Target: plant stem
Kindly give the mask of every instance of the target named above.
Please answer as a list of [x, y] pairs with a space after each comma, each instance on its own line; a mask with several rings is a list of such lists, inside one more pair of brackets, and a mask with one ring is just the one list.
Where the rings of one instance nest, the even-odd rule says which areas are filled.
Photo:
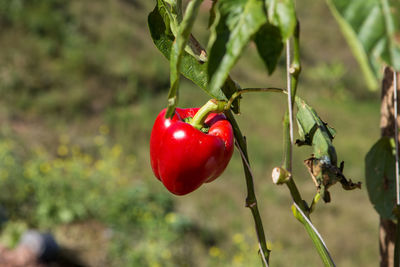
[[268, 266], [270, 252], [267, 247], [265, 235], [261, 218], [259, 212], [256, 198], [254, 188], [253, 176], [250, 167], [247, 150], [247, 146], [245, 138], [242, 134], [238, 125], [231, 111], [229, 110], [225, 112], [225, 113], [233, 128], [234, 133], [237, 146], [241, 155], [246, 181], [247, 190], [246, 205], [251, 210], [255, 224], [256, 232], [259, 244], [261, 257], [265, 266]]
[[[289, 122], [290, 124], [288, 112], [287, 113], [286, 111], [285, 116], [283, 123], [284, 131], [284, 154], [283, 167], [291, 173], [292, 172], [291, 168], [292, 154], [292, 144], [290, 138], [290, 131]], [[306, 208], [300, 193], [292, 176], [292, 174], [286, 184], [289, 190], [294, 202], [301, 208], [303, 212], [309, 216], [307, 208]]]
[[289, 172], [292, 172], [292, 148], [294, 143], [293, 130], [293, 96], [294, 96], [292, 88], [292, 76], [290, 72], [291, 56], [291, 45], [290, 40], [289, 38], [286, 42], [286, 63], [287, 85], [287, 89], [288, 95], [287, 93], [288, 104], [287, 115], [284, 116], [288, 118], [288, 123], [287, 125], [289, 129], [288, 138], [289, 138], [286, 151], [288, 152], [286, 159], [286, 166], [285, 166]]
[[[285, 147], [284, 166], [291, 174], [292, 170], [292, 161], [293, 139], [293, 118], [292, 112], [296, 95], [299, 76], [301, 71], [299, 41], [299, 34], [300, 30], [299, 23], [298, 20], [293, 37], [293, 60], [291, 60], [290, 53], [291, 52], [290, 41], [287, 41], [287, 69], [288, 77], [287, 75], [288, 93], [288, 109], [285, 115], [284, 124], [284, 141]], [[295, 203], [294, 205], [298, 207], [299, 211], [298, 213], [296, 207], [293, 211], [295, 216], [304, 226], [316, 248], [325, 266], [333, 267], [335, 265], [321, 237], [316, 229], [312, 224], [310, 220], [310, 212], [302, 198], [293, 178], [292, 176], [286, 184], [288, 187]]]
[[331, 267], [335, 267], [335, 263], [334, 263], [324, 242], [322, 238], [315, 227], [313, 225], [308, 217], [295, 202], [292, 206], [292, 210], [294, 215], [304, 226], [307, 232], [311, 238], [317, 250], [320, 255], [325, 266]]
[[[283, 165], [285, 169], [292, 173], [293, 128], [293, 116], [292, 112], [294, 104], [294, 100], [297, 92], [298, 78], [301, 70], [300, 63], [299, 35], [299, 22], [297, 22], [293, 40], [293, 62], [291, 61], [290, 50], [290, 40], [287, 41], [287, 81], [288, 89], [287, 87], [288, 95], [288, 109], [285, 115], [283, 124], [284, 128], [284, 160]], [[292, 176], [287, 183], [286, 183], [294, 201], [302, 210], [308, 217], [308, 212], [305, 206], [299, 191]]]
[[320, 255], [323, 262], [325, 266], [329, 266], [332, 267], [336, 265], [330, 260], [330, 257], [323, 244], [310, 225], [306, 223], [303, 223], [306, 230], [313, 242], [317, 250]]

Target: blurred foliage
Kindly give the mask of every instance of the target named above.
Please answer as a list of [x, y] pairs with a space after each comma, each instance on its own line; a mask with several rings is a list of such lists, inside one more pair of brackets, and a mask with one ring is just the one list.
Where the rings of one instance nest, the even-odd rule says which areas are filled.
[[15, 248], [19, 242], [21, 237], [26, 230], [29, 230], [27, 225], [24, 221], [20, 221], [16, 220], [18, 221], [10, 221], [6, 223], [6, 224], [2, 226], [2, 231], [0, 237], [0, 242], [10, 248]]
[[13, 152], [16, 145], [11, 139], [4, 139], [0, 141], [0, 187], [2, 191], [0, 202], [10, 222], [4, 224], [1, 239], [4, 243], [14, 247], [26, 226], [42, 229], [54, 228], [58, 225], [85, 220], [94, 219], [105, 224], [111, 230], [109, 249], [111, 263], [116, 266], [146, 266], [155, 263], [162, 263], [165, 257], [169, 258], [170, 265], [161, 266], [174, 266], [174, 259], [179, 257], [181, 262], [190, 261], [183, 256], [179, 254], [179, 250], [170, 250], [171, 245], [179, 246], [179, 241], [183, 239], [184, 233], [193, 227], [193, 223], [188, 219], [174, 212], [174, 204], [167, 193], [156, 190], [150, 190], [147, 184], [138, 182], [133, 183], [126, 174], [120, 171], [132, 174], [137, 168], [134, 155], [123, 156], [122, 146], [117, 145], [109, 146], [104, 135], [98, 135], [93, 139], [94, 145], [91, 155], [83, 151], [79, 147], [67, 143], [67, 138], [60, 138], [64, 141], [58, 145], [56, 156], [52, 156], [40, 148], [33, 151], [30, 159], [24, 162]]
[[168, 85], [167, 75], [163, 75], [167, 70], [158, 64], [152, 53], [140, 53], [147, 44], [140, 37], [135, 35], [146, 17], [144, 6], [136, 1], [102, 1], [95, 4], [84, 1], [55, 1], [37, 0], [33, 1], [15, 0], [0, 0], [0, 44], [3, 50], [0, 56], [0, 94], [5, 101], [12, 101], [17, 109], [34, 111], [40, 114], [48, 112], [61, 112], [65, 115], [73, 115], [78, 111], [95, 112], [103, 110], [106, 106], [123, 105], [137, 101], [140, 95], [157, 92]]
[[346, 69], [343, 63], [339, 62], [334, 62], [330, 64], [325, 62], [309, 69], [311, 70], [305, 74], [311, 83], [315, 85], [319, 83], [326, 85], [326, 93], [331, 97], [336, 98], [342, 100], [348, 99], [351, 95], [346, 85], [350, 82], [345, 78]]

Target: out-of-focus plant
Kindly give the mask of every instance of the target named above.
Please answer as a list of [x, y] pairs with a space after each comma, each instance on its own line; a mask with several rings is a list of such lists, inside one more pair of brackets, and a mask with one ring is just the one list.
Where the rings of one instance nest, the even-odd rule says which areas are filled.
[[[20, 234], [29, 227], [36, 227], [40, 229], [53, 229], [59, 225], [88, 220], [96, 220], [104, 224], [106, 232], [110, 233], [108, 241], [109, 259], [114, 266], [172, 266], [177, 262], [190, 264], [190, 259], [185, 259], [184, 250], [182, 246], [183, 233], [190, 231], [194, 226], [191, 221], [176, 212], [171, 198], [167, 193], [150, 190], [146, 182], [135, 182], [130, 175], [135, 175], [137, 168], [135, 156], [124, 153], [122, 146], [109, 144], [108, 127], [100, 127], [100, 134], [94, 137], [92, 144], [88, 149], [71, 144], [67, 136], [62, 136], [54, 155], [41, 148], [36, 149], [27, 160], [22, 160], [16, 152], [19, 144], [9, 139], [0, 139], [0, 187], [3, 192], [0, 196], [0, 203], [9, 221], [2, 225], [1, 240], [9, 246], [14, 246], [18, 241]], [[162, 263], [167, 259], [170, 265]], [[158, 239], [162, 235], [162, 242]]]
[[[132, 34], [136, 28], [142, 27], [140, 22], [145, 19], [144, 5], [132, 4], [137, 1], [90, 2], [80, 1], [50, 1], [0, 0], [0, 23], [2, 50], [0, 57], [0, 94], [4, 101], [13, 102], [13, 112], [28, 111], [44, 115], [50, 112], [58, 112], [70, 117], [78, 116], [81, 111], [99, 112], [110, 106], [124, 106], [135, 102], [149, 94], [153, 94], [161, 90], [168, 81], [161, 74], [165, 71], [156, 60], [151, 60], [152, 53], [143, 52], [147, 41]], [[99, 13], [99, 9], [116, 11]]]

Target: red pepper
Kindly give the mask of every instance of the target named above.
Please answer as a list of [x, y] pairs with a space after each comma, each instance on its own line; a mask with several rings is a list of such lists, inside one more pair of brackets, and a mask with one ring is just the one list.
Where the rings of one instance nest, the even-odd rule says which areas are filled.
[[203, 132], [183, 120], [194, 117], [200, 108], [181, 109], [177, 108], [173, 117], [170, 119], [165, 118], [165, 109], [161, 111], [156, 119], [152, 130], [150, 142], [150, 152], [151, 164], [154, 174], [164, 185], [171, 193], [178, 195], [184, 195], [193, 191], [206, 182], [211, 182], [222, 174], [229, 162], [233, 153], [233, 142], [234, 140], [232, 127], [224, 115], [213, 113], [204, 115], [206, 118], [202, 120], [209, 128], [207, 133]]

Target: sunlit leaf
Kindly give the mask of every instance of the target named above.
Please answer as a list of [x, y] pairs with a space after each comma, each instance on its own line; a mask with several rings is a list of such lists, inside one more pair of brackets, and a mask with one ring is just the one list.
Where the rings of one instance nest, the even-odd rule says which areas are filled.
[[[180, 71], [184, 76], [192, 81], [209, 95], [213, 98], [220, 100], [227, 100], [238, 89], [236, 84], [229, 76], [223, 85], [222, 88], [218, 88], [212, 91], [208, 90], [208, 85], [207, 68], [208, 62], [206, 62], [199, 60], [190, 54], [186, 50], [183, 52], [182, 61], [180, 67]], [[154, 43], [163, 55], [169, 60], [172, 46], [175, 38], [169, 26], [170, 19], [166, 11], [163, 2], [159, 0], [153, 11], [149, 14], [148, 21], [149, 29]], [[191, 36], [189, 40], [190, 47], [198, 47], [192, 51], [195, 51], [199, 57], [205, 57], [206, 53], [202, 48], [200, 48], [196, 40]], [[239, 108], [237, 104], [233, 108], [234, 112], [238, 113]]]
[[208, 67], [208, 73], [210, 80], [209, 89], [211, 93], [220, 88], [225, 82], [229, 73], [239, 58], [244, 49], [252, 37], [267, 20], [264, 10], [264, 1], [258, 0], [219, 0], [217, 5], [216, 16], [213, 24], [211, 28], [212, 32], [210, 40], [210, 57]]
[[293, 0], [266, 0], [266, 5], [268, 12], [268, 16], [270, 23], [276, 26], [280, 29], [283, 40], [284, 42], [288, 39], [293, 35], [296, 25], [297, 21], [296, 16], [294, 2]]
[[352, 50], [354, 55], [358, 61], [366, 79], [369, 88], [375, 90], [378, 88], [378, 81], [381, 77], [381, 68], [384, 63], [400, 71], [400, 1], [396, 0], [326, 0], [329, 6]]
[[375, 209], [382, 218], [386, 219], [395, 218], [392, 212], [396, 202], [395, 156], [393, 154], [393, 146], [389, 137], [383, 137], [377, 142], [376, 142], [366, 156], [365, 161], [365, 168], [366, 182], [369, 198]]

